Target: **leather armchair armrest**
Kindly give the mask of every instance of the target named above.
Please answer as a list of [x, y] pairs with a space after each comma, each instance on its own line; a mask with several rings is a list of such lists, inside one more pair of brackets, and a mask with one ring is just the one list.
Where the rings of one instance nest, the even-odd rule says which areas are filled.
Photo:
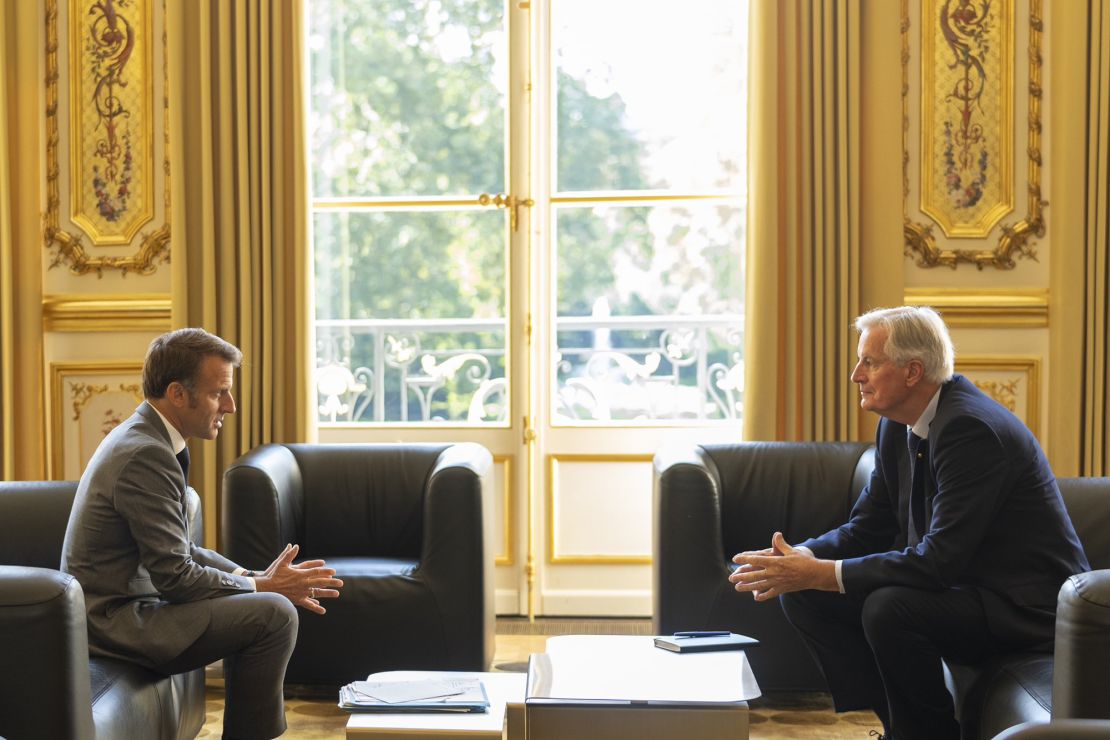
[[26, 737], [93, 738], [87, 634], [83, 593], [76, 579], [57, 570], [19, 566], [0, 566], [0, 736], [15, 738]]
[[235, 461], [224, 473], [221, 518], [221, 549], [228, 558], [246, 568], [256, 570], [266, 569], [286, 544], [300, 542], [302, 538], [303, 482], [300, 469], [292, 452], [282, 444], [268, 444], [257, 447]]
[[1110, 613], [1110, 570], [1098, 570], [1073, 576], [1063, 584], [1058, 597], [1053, 684], [1053, 719], [1079, 718], [1084, 719], [1110, 719]]
[[718, 592], [730, 572], [723, 551], [721, 530], [720, 477], [715, 464], [700, 445], [663, 450], [655, 454], [653, 481], [653, 581], [654, 589], [653, 630], [660, 635], [680, 629], [702, 629], [713, 605], [705, 599]]
[[1098, 720], [1086, 720], [1072, 719], [1068, 720], [1053, 721], [1048, 723], [1038, 722], [1024, 723], [1008, 729], [995, 736], [994, 740], [1110, 740], [1110, 722]]
[[[461, 663], [486, 667], [493, 657], [494, 639], [494, 552], [492, 545], [493, 523], [490, 478], [493, 457], [484, 446], [470, 443], [450, 445], [441, 452], [427, 480], [424, 507], [424, 528], [420, 565], [417, 572], [433, 593], [448, 634], [445, 643]], [[484, 635], [484, 640], [475, 640], [474, 635]]]
[[493, 554], [489, 541], [492, 527], [492, 504], [483, 500], [483, 490], [488, 496], [488, 481], [493, 458], [485, 448], [476, 444], [465, 443], [450, 445], [441, 452], [427, 480], [424, 498], [424, 521], [419, 574], [437, 587], [450, 588], [449, 583], [462, 579], [469, 581], [462, 589], [481, 588], [483, 584], [473, 582], [473, 574], [484, 573], [487, 579], [492, 578]]

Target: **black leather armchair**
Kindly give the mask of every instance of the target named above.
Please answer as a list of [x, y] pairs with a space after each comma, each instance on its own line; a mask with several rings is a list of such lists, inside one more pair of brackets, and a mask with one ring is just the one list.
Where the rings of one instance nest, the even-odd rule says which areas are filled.
[[949, 687], [956, 698], [957, 712], [965, 738], [989, 738], [1020, 723], [1065, 719], [1110, 719], [1110, 569], [1110, 482], [1110, 478], [1058, 478], [1062, 496], [1093, 570], [1070, 578], [1062, 586], [1058, 600], [1054, 654], [1036, 653], [1005, 655], [980, 665], [970, 666], [947, 661]]
[[225, 473], [222, 497], [222, 551], [249, 569], [265, 569], [288, 542], [302, 545], [298, 560], [324, 558], [344, 582], [340, 598], [324, 602], [328, 613], [322, 616], [302, 611], [297, 644], [285, 677], [291, 684], [335, 686], [384, 670], [485, 670], [492, 660], [494, 647], [493, 552], [490, 545], [492, 510], [482, 499], [493, 458], [485, 448], [470, 443], [449, 445], [413, 444], [267, 444], [254, 449], [233, 463]]
[[749, 594], [738, 594], [726, 579], [734, 568], [730, 560], [734, 553], [768, 547], [774, 531], [781, 530], [788, 541], [797, 542], [845, 522], [856, 497], [868, 480], [873, 466], [873, 449], [865, 443], [815, 443], [751, 442], [736, 444], [689, 446], [660, 451], [654, 458], [653, 554], [653, 628], [657, 635], [681, 630], [726, 629], [760, 638], [762, 645], [748, 653], [755, 674], [763, 690], [825, 690], [824, 680], [808, 652], [776, 603], [755, 603]]
[[[736, 593], [727, 581], [735, 552], [766, 547], [772, 532], [780, 529], [791, 543], [825, 531], [844, 521], [873, 469], [873, 450], [865, 444], [817, 443], [748, 443], [699, 446], [660, 452], [655, 458], [654, 542], [655, 632], [666, 633], [681, 629], [727, 629], [759, 637], [764, 645], [748, 653], [762, 689], [825, 689], [824, 682], [804, 646], [776, 604], [756, 604], [749, 595]], [[1060, 589], [1054, 653], [1005, 654], [975, 666], [946, 662], [947, 677], [965, 740], [988, 738], [1022, 723], [1082, 719], [1110, 719], [1110, 539], [1110, 478], [1061, 478], [1060, 491], [1094, 571], [1070, 577]]]
[[[167, 678], [136, 665], [116, 660], [89, 656], [83, 593], [78, 581], [59, 570], [63, 540], [77, 486], [76, 482], [0, 482], [0, 735], [11, 740], [69, 738], [80, 740], [95, 738], [194, 738], [204, 726], [205, 680], [203, 668]], [[199, 543], [203, 535], [198, 496], [193, 491], [190, 505], [194, 535]]]

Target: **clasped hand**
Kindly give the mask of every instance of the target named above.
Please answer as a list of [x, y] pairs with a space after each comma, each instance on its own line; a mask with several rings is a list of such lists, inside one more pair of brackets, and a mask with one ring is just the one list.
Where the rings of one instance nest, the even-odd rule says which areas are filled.
[[751, 592], [756, 601], [765, 601], [793, 591], [812, 589], [839, 591], [833, 561], [819, 560], [806, 548], [794, 548], [787, 543], [780, 532], [774, 532], [771, 547], [755, 551], [744, 551], [731, 558], [740, 567], [729, 576], [729, 580], [738, 592]]
[[335, 577], [335, 570], [327, 567], [324, 560], [320, 559], [306, 561], [294, 565], [293, 560], [299, 552], [299, 544], [287, 545], [266, 571], [255, 578], [257, 590], [279, 593], [289, 598], [291, 602], [317, 614], [323, 614], [327, 611], [320, 603], [320, 598], [339, 598], [339, 588], [343, 586], [343, 581]]

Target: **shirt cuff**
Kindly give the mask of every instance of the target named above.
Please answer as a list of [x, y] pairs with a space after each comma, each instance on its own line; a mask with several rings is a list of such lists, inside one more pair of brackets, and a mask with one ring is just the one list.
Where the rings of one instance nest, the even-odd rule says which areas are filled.
[[252, 591], [257, 591], [257, 586], [254, 579], [255, 573], [247, 569], [238, 566], [233, 572], [234, 575], [246, 576], [250, 583]]
[[836, 580], [839, 588], [839, 592], [842, 594], [846, 593], [843, 580], [842, 569], [843, 561], [839, 559], [835, 561], [834, 566]]

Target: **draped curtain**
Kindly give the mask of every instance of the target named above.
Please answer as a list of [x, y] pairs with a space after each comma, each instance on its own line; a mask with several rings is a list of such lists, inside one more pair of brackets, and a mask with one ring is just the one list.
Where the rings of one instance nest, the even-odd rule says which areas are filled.
[[[13, 283], [13, 247], [10, 193], [14, 193], [10, 179], [9, 146], [10, 139], [8, 128], [9, 87], [7, 75], [3, 73], [0, 77], [0, 479], [7, 480], [13, 478], [14, 464], [14, 431], [15, 421], [12, 409], [14, 397], [11, 370], [14, 366], [13, 325], [14, 318]], [[0, 55], [1, 59], [8, 59], [7, 29], [14, 26], [7, 17], [9, 8], [6, 3], [0, 6]]]
[[44, 479], [46, 472], [45, 425], [43, 379], [41, 212], [42, 206], [39, 173], [41, 109], [36, 104], [43, 82], [39, 36], [30, 31], [45, 21], [36, 3], [0, 0], [0, 59], [5, 60], [0, 72], [0, 479]]
[[207, 538], [213, 544], [218, 520], [217, 495], [221, 472], [241, 454], [262, 443], [310, 441], [315, 432], [311, 410], [312, 342], [306, 116], [302, 0], [195, 0], [167, 3], [169, 69], [174, 324], [203, 327], [239, 346], [245, 355], [235, 391], [239, 412], [227, 419], [217, 443], [194, 446], [194, 485], [204, 494]]
[[1110, 191], [1110, 11], [1098, 0], [1092, 0], [1088, 5], [1087, 91], [1086, 162], [1086, 197], [1084, 223], [1085, 269], [1086, 278], [1083, 323], [1083, 349], [1082, 418], [1080, 448], [1080, 474], [1102, 476], [1110, 474], [1110, 395], [1109, 388], [1110, 348], [1106, 334], [1110, 328]]
[[756, 440], [845, 440], [856, 435], [857, 403], [849, 378], [855, 355], [856, 335], [852, 323], [860, 306], [860, 94], [861, 0], [755, 0], [752, 5], [749, 125], [749, 199], [745, 367], [744, 438]]

